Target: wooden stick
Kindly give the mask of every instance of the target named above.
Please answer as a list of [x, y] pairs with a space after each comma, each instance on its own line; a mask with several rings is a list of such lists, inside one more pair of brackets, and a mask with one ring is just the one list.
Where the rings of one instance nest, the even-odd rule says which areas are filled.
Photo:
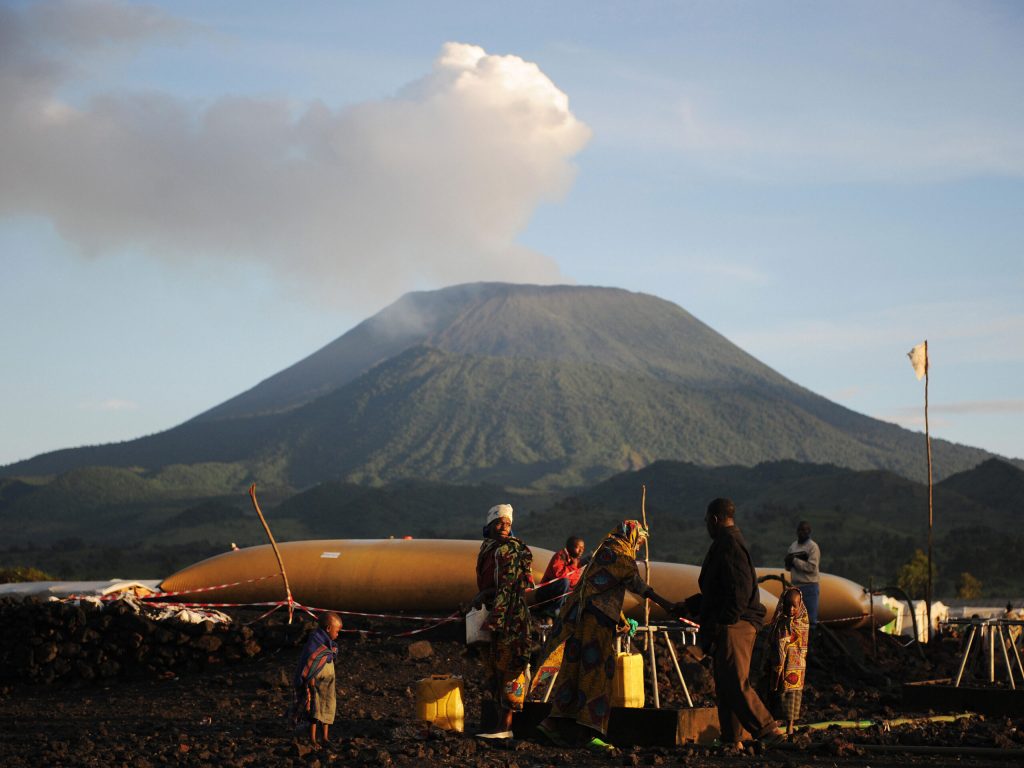
[[873, 576], [869, 577], [869, 610], [871, 614], [872, 657], [877, 662], [877, 640], [876, 621], [874, 611], [874, 599]]
[[294, 602], [283, 561], [275, 540], [267, 523], [262, 513], [256, 497], [256, 484], [254, 483], [250, 486], [249, 493], [250, 497], [255, 510], [265, 530], [277, 560], [283, 580], [286, 592], [286, 598], [288, 603], [289, 625], [292, 621], [293, 615]]
[[[645, 553], [645, 579], [648, 585], [651, 585], [650, 563], [649, 556], [649, 535], [644, 539]], [[643, 527], [647, 530], [646, 505], [646, 485], [642, 484], [641, 510]], [[644, 603], [644, 626], [650, 626], [650, 600], [645, 598]], [[649, 635], [645, 635], [645, 650], [647, 650], [649, 643], [653, 641]]]
[[928, 565], [926, 603], [926, 612], [928, 625], [926, 637], [930, 644], [932, 637], [932, 602], [933, 596], [932, 589], [933, 537], [933, 490], [932, 467], [932, 455], [930, 439], [928, 409], [929, 364], [928, 353], [928, 343], [926, 339], [924, 343], [925, 361], [925, 388], [924, 411], [927, 454], [928, 488]]

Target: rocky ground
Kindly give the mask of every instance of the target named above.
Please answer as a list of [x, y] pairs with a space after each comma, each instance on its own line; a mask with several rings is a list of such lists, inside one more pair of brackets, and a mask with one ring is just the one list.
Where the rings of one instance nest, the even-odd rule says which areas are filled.
[[[11, 768], [47, 766], [303, 766], [462, 766], [532, 768], [541, 766], [680, 765], [699, 767], [735, 764], [803, 768], [807, 766], [851, 766], [960, 765], [984, 767], [1024, 764], [1024, 720], [973, 717], [950, 723], [918, 723], [886, 729], [804, 731], [783, 748], [765, 751], [753, 748], [739, 754], [699, 745], [624, 749], [612, 756], [595, 756], [520, 739], [504, 747], [422, 725], [413, 719], [415, 682], [432, 673], [462, 674], [466, 682], [467, 735], [475, 730], [481, 709], [479, 664], [455, 637], [433, 636], [427, 657], [416, 659], [410, 654], [411, 640], [351, 632], [340, 636], [338, 715], [329, 749], [314, 751], [290, 732], [283, 717], [289, 700], [288, 680], [299, 650], [292, 644], [231, 660], [210, 659], [203, 670], [188, 665], [178, 670], [140, 667], [134, 675], [57, 680], [49, 685], [8, 680], [0, 693], [0, 764]], [[876, 660], [867, 633], [849, 632], [819, 636], [812, 651], [804, 721], [900, 718], [899, 684], [905, 680], [939, 677], [956, 661], [956, 642], [938, 643], [925, 658], [881, 636]], [[683, 654], [684, 671], [699, 705], [713, 702], [707, 671], [693, 655]], [[659, 670], [664, 704], [679, 704], [681, 696], [666, 654]], [[953, 754], [920, 754], [877, 750], [877, 745], [955, 748]], [[997, 749], [990, 754], [970, 754], [974, 747]]]

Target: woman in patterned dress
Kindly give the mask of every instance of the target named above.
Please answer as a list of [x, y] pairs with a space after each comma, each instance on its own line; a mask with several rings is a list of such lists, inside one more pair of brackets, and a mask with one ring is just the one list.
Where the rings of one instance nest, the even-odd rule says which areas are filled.
[[489, 684], [499, 711], [499, 723], [496, 732], [477, 734], [484, 738], [508, 739], [512, 737], [511, 723], [514, 711], [521, 711], [528, 686], [527, 671], [530, 656], [532, 625], [525, 592], [533, 588], [532, 553], [521, 540], [511, 535], [513, 511], [509, 504], [499, 504], [489, 510], [484, 531], [485, 538], [478, 555], [476, 572], [479, 592], [472, 602], [476, 606], [485, 605], [490, 611], [485, 627], [492, 635], [484, 660], [489, 677]]
[[637, 549], [647, 536], [647, 531], [637, 520], [625, 520], [610, 532], [593, 556], [576, 589], [563, 607], [552, 631], [552, 636], [541, 654], [542, 660], [556, 654], [563, 642], [562, 659], [553, 693], [551, 715], [537, 727], [541, 733], [556, 744], [569, 746], [579, 743], [594, 751], [607, 751], [615, 748], [600, 738], [607, 733], [616, 655], [615, 635], [628, 629], [622, 610], [626, 591], [650, 599], [670, 613], [676, 606], [659, 595], [640, 577], [636, 562]]

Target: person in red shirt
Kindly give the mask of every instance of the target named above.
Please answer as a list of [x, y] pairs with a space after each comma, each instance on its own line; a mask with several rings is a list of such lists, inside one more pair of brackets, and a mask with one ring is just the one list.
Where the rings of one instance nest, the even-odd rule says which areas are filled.
[[535, 604], [540, 604], [539, 613], [553, 618], [557, 615], [567, 596], [576, 586], [584, 569], [581, 559], [585, 550], [584, 540], [577, 536], [570, 536], [566, 541], [565, 547], [557, 552], [551, 559], [542, 578], [542, 586], [536, 592]]

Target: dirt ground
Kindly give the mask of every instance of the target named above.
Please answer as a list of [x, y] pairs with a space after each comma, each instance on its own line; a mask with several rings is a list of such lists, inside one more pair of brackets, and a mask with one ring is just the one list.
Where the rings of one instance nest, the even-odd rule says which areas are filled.
[[[1024, 749], [1024, 719], [974, 717], [951, 723], [920, 723], [888, 729], [805, 731], [781, 748], [762, 752], [753, 746], [740, 754], [697, 745], [669, 748], [632, 748], [602, 757], [519, 739], [504, 748], [472, 737], [481, 711], [480, 665], [457, 639], [431, 639], [432, 655], [423, 661], [409, 658], [409, 639], [382, 639], [351, 633], [340, 636], [338, 712], [330, 747], [316, 752], [294, 738], [283, 717], [291, 695], [287, 684], [299, 652], [293, 648], [251, 661], [178, 676], [74, 685], [31, 686], [18, 684], [0, 689], [0, 764], [12, 768], [47, 766], [226, 766], [459, 766], [537, 768], [542, 766], [677, 765], [700, 767], [738, 764], [790, 768], [810, 766], [1024, 766], [1016, 751]], [[839, 640], [816, 640], [806, 689], [804, 723], [836, 719], [890, 719], [899, 716], [899, 685], [904, 679], [936, 676], [955, 662], [956, 643], [939, 644], [926, 659], [885, 639], [877, 659], [872, 656], [870, 636], [865, 633], [835, 633]], [[466, 735], [425, 727], [414, 719], [414, 683], [432, 673], [458, 674], [466, 678]], [[682, 660], [697, 704], [714, 703], [706, 669], [689, 653]], [[953, 754], [928, 755], [869, 751], [871, 744], [953, 747]], [[678, 704], [682, 696], [666, 657], [660, 668], [664, 704]], [[1001, 753], [978, 756], [965, 753], [972, 747], [997, 748]]]

